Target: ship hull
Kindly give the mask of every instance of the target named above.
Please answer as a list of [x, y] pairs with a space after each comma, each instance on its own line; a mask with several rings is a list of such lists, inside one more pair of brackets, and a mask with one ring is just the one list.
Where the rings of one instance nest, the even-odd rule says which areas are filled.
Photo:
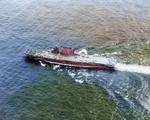
[[109, 67], [103, 64], [97, 64], [83, 63], [79, 62], [65, 61], [52, 59], [44, 58], [38, 58], [38, 57], [34, 59], [39, 60], [47, 63], [60, 65], [67, 66], [77, 67], [88, 68], [95, 68], [104, 69], [108, 68], [112, 68], [114, 67]]

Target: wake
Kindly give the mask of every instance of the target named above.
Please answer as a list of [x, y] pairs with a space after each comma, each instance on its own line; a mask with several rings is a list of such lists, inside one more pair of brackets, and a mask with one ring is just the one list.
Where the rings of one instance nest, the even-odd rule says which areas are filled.
[[126, 64], [117, 63], [115, 67], [115, 70], [122, 71], [134, 72], [137, 73], [150, 74], [150, 67], [146, 66], [139, 65], [129, 64], [130, 65]]

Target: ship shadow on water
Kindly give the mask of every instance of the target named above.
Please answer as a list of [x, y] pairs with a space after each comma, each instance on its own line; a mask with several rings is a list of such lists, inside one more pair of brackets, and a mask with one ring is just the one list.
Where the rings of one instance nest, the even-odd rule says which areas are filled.
[[30, 64], [33, 65], [40, 65], [40, 62], [39, 61], [34, 59], [34, 58], [27, 56], [26, 56], [24, 60], [25, 60], [25, 62]]

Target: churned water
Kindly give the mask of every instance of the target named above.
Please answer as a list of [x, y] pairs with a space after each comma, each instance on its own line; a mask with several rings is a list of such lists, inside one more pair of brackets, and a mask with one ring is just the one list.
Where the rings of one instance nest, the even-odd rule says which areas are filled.
[[93, 47], [98, 48], [103, 47], [108, 45], [121, 44], [123, 45], [136, 43], [139, 41], [149, 41], [150, 33], [150, 1], [134, 0], [82, 0], [84, 1], [75, 0], [0, 0], [0, 72], [0, 119], [4, 120], [33, 119], [83, 119], [115, 119], [129, 119], [149, 119], [150, 105], [150, 72], [149, 67], [117, 64], [115, 71], [94, 70], [48, 65], [41, 62], [31, 60], [27, 58], [22, 54], [23, 50], [27, 48], [49, 50], [55, 45], [79, 48]]

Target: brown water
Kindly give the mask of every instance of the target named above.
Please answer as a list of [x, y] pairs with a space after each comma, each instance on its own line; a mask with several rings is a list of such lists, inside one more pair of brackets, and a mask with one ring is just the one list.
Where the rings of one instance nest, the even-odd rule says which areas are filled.
[[134, 44], [140, 41], [149, 41], [150, 33], [150, 2], [144, 2], [141, 0], [136, 1], [132, 0], [121, 0], [117, 1], [113, 0], [101, 1], [102, 2], [96, 1], [93, 2], [86, 0], [83, 3], [77, 0], [72, 1], [54, 1], [50, 2], [46, 1], [42, 2], [43, 5], [40, 4], [32, 7], [29, 11], [26, 11], [26, 16], [32, 20], [35, 19], [40, 21], [35, 25], [36, 29], [45, 29], [50, 32], [55, 31], [59, 32], [62, 36], [66, 36], [66, 35], [78, 37], [80, 38], [79, 42], [83, 42], [92, 47], [100, 47], [117, 44], [121, 45], [128, 44]]

